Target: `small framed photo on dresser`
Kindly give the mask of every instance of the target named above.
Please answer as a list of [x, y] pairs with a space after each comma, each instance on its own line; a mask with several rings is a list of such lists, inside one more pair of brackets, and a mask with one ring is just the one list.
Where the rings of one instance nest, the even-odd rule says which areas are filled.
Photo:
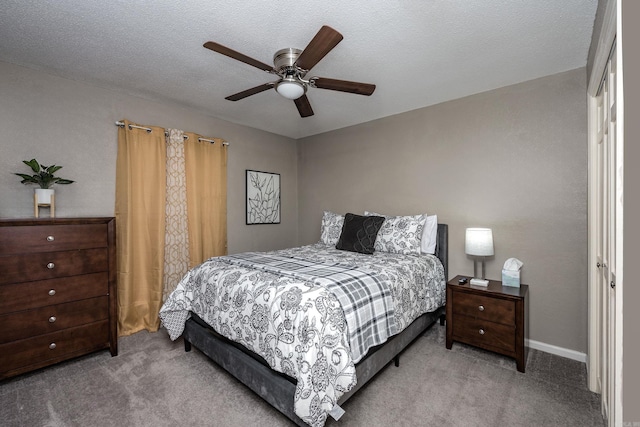
[[252, 170], [246, 170], [246, 224], [280, 224], [280, 174], [276, 173], [264, 172]]

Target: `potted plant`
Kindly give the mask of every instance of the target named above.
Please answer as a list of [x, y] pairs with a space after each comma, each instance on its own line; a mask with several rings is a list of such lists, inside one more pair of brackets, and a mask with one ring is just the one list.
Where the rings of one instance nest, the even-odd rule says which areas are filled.
[[35, 191], [38, 204], [51, 204], [51, 195], [55, 192], [51, 187], [55, 184], [65, 185], [73, 183], [74, 181], [57, 177], [53, 174], [62, 168], [62, 166], [53, 165], [49, 166], [41, 165], [34, 158], [29, 161], [23, 161], [23, 163], [30, 167], [34, 173], [33, 175], [18, 173], [13, 173], [22, 178], [21, 184], [35, 184], [39, 186]]

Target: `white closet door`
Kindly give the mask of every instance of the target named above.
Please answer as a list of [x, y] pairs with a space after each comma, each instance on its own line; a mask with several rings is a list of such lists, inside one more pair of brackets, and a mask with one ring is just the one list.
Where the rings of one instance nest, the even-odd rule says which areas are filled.
[[622, 56], [624, 40], [618, 37], [622, 34], [620, 0], [609, 0], [606, 6], [588, 85], [589, 107], [589, 251], [588, 259], [589, 279], [589, 318], [588, 384], [590, 390], [601, 393], [602, 412], [609, 426], [623, 427], [622, 394], [623, 331], [622, 304], [624, 285], [623, 252], [623, 234], [624, 101]]
[[590, 369], [596, 369], [597, 387], [601, 393], [602, 412], [609, 426], [620, 425], [621, 421], [616, 419], [616, 414], [621, 414], [621, 408], [616, 407], [621, 401], [619, 372], [621, 371], [621, 322], [618, 311], [622, 308], [618, 306], [619, 299], [616, 274], [619, 265], [621, 230], [620, 218], [622, 201], [621, 162], [621, 145], [618, 140], [617, 105], [617, 53], [615, 43], [606, 66], [599, 92], [596, 97], [597, 113], [597, 132], [595, 152], [595, 205], [592, 211], [595, 215], [595, 228], [590, 231], [595, 234], [595, 250], [596, 266], [595, 284], [597, 291], [594, 295], [597, 301], [592, 301], [597, 317], [597, 349], [590, 364]]

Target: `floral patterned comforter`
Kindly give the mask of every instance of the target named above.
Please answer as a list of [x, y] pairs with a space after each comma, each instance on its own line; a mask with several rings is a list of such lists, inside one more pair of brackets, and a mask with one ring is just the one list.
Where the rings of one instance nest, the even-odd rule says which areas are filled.
[[[357, 380], [350, 348], [347, 325], [341, 305], [331, 291], [311, 281], [233, 264], [223, 257], [211, 259], [189, 271], [161, 308], [160, 317], [173, 341], [181, 335], [190, 312], [194, 312], [223, 336], [239, 343], [265, 359], [271, 368], [297, 380], [294, 408], [296, 414], [310, 426], [323, 426], [328, 412], [334, 407], [341, 396], [355, 385]], [[338, 250], [322, 243], [272, 252], [280, 256], [313, 260], [321, 264], [336, 264], [360, 266], [378, 274], [378, 279], [387, 283], [393, 300], [395, 321], [399, 333], [421, 314], [435, 310], [445, 303], [445, 285], [444, 268], [438, 259], [431, 255], [403, 255], [378, 252], [368, 255]]]

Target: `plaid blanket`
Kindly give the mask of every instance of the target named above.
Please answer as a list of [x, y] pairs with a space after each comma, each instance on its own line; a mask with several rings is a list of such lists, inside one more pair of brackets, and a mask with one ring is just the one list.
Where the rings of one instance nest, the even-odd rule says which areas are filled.
[[218, 257], [221, 261], [240, 266], [269, 272], [278, 275], [311, 282], [323, 287], [335, 295], [343, 308], [349, 333], [350, 349], [353, 362], [357, 363], [371, 347], [384, 343], [389, 337], [399, 332], [395, 319], [395, 310], [390, 289], [385, 283], [379, 280], [374, 272], [360, 267], [336, 263], [330, 264], [321, 264], [302, 258], [280, 256], [271, 253], [257, 252], [250, 252], [241, 254]]

